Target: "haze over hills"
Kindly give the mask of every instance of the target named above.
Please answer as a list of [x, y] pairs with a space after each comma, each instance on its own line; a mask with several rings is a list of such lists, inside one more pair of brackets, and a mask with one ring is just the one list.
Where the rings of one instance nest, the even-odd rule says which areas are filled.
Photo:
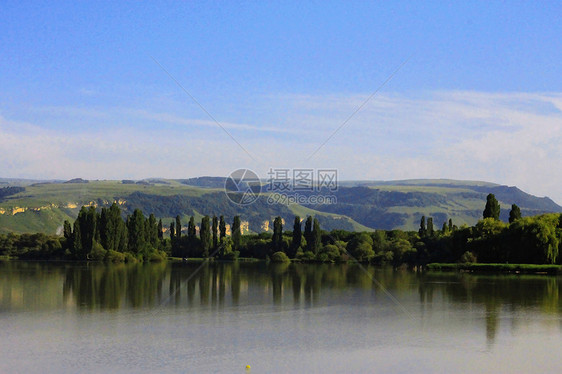
[[422, 215], [433, 217], [437, 228], [450, 217], [456, 225], [473, 224], [481, 217], [487, 193], [494, 193], [501, 205], [501, 218], [506, 221], [511, 204], [516, 203], [524, 216], [550, 212], [562, 212], [562, 207], [547, 197], [540, 198], [526, 193], [517, 188], [480, 181], [434, 180], [370, 181], [340, 181], [338, 190], [330, 193], [338, 199], [336, 204], [285, 205], [267, 203], [267, 195], [262, 195], [255, 203], [245, 206], [236, 205], [229, 200], [224, 191], [225, 177], [200, 177], [174, 180], [154, 178], [141, 180], [101, 181], [88, 181], [78, 178], [67, 181], [53, 181], [0, 179], [0, 232], [57, 232], [65, 219], [73, 220], [82, 205], [107, 206], [116, 201], [125, 213], [132, 213], [137, 207], [147, 215], [153, 213], [164, 221], [165, 226], [178, 214], [186, 221], [193, 214], [199, 221], [203, 215], [223, 214], [229, 223], [235, 215], [240, 215], [242, 220], [247, 222], [250, 231], [259, 232], [272, 228], [270, 223], [278, 214], [286, 221], [286, 229], [290, 230], [294, 215], [316, 215], [324, 229], [330, 230], [336, 228], [352, 230], [395, 229], [417, 230]]

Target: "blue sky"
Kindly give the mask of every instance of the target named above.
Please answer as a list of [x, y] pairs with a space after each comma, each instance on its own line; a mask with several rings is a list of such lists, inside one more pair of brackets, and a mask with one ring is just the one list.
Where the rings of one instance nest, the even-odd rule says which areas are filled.
[[[549, 196], [562, 204], [562, 152], [559, 147], [562, 141], [562, 3], [556, 2], [300, 2], [182, 2], [135, 3], [101, 2], [84, 3], [5, 1], [0, 4], [0, 177], [117, 179], [155, 177], [181, 178], [204, 175], [225, 175], [236, 168], [250, 167], [263, 176], [270, 167], [337, 167], [342, 179], [454, 178], [483, 180], [518, 186], [530, 193]], [[409, 57], [408, 63], [312, 158], [306, 159], [326, 139]], [[158, 61], [253, 157], [249, 157], [154, 61]]]

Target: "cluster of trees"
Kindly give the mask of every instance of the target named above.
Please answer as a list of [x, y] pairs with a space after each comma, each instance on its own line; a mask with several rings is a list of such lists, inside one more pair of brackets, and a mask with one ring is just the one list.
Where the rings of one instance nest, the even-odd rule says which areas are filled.
[[441, 231], [434, 231], [431, 224], [425, 224], [425, 216], [421, 219], [419, 233], [420, 241], [414, 244], [418, 253], [418, 263], [425, 264], [419, 258], [426, 258], [432, 262], [465, 262], [498, 263], [559, 264], [562, 260], [562, 214], [546, 214], [530, 217], [522, 217], [520, 208], [514, 203], [511, 207], [508, 224], [499, 219], [501, 206], [493, 194], [488, 194], [482, 219], [473, 227], [464, 226], [459, 228], [453, 225], [450, 219], [448, 225], [444, 224]]
[[166, 258], [165, 243], [162, 234], [162, 222], [157, 220], [152, 213], [147, 219], [140, 210], [135, 210], [133, 214], [123, 219], [121, 211], [118, 205], [114, 203], [111, 207], [98, 210], [93, 206], [81, 208], [77, 218], [72, 225], [68, 220], [63, 223], [63, 236], [50, 236], [43, 234], [25, 234], [19, 235], [12, 233], [0, 237], [0, 254], [27, 259], [63, 259], [86, 260], [131, 261], [147, 261], [162, 260]]
[[499, 220], [500, 206], [494, 195], [489, 194], [482, 218], [474, 227], [454, 225], [451, 219], [446, 220], [440, 229], [435, 228], [432, 217], [421, 217], [419, 231], [379, 230], [372, 232], [353, 232], [342, 230], [322, 231], [318, 219], [308, 216], [304, 221], [296, 215], [291, 230], [284, 230], [282, 217], [276, 217], [273, 223], [273, 233], [242, 235], [240, 216], [234, 216], [231, 228], [231, 235], [227, 236], [224, 216], [204, 216], [199, 224], [198, 233], [194, 217], [190, 217], [184, 236], [180, 215], [169, 224], [168, 236], [164, 234], [161, 220], [157, 221], [152, 213], [147, 219], [139, 209], [124, 219], [117, 204], [99, 211], [92, 207], [82, 207], [75, 223], [64, 222], [64, 237], [50, 236], [42, 234], [0, 235], [0, 254], [14, 255], [24, 258], [65, 258], [120, 261], [125, 260], [159, 260], [167, 256], [213, 258], [231, 260], [241, 257], [286, 261], [290, 259], [315, 262], [336, 262], [352, 260], [381, 264], [422, 266], [430, 262], [456, 262], [562, 264], [562, 214], [548, 214], [522, 218], [519, 207], [512, 205], [508, 224]]
[[63, 229], [65, 256], [76, 259], [108, 260], [119, 261], [136, 259], [141, 260], [161, 260], [166, 257], [162, 232], [162, 220], [157, 221], [153, 214], [147, 217], [138, 209], [123, 219], [119, 206], [115, 203], [108, 208], [103, 208], [99, 211], [94, 207], [82, 207], [72, 226], [68, 220], [64, 222]]
[[197, 235], [197, 227], [193, 216], [190, 217], [187, 228], [187, 235], [182, 235], [182, 225], [180, 215], [175, 218], [175, 222], [171, 222], [169, 228], [171, 255], [175, 257], [200, 257], [202, 258], [215, 257], [222, 259], [235, 259], [238, 255], [242, 237], [241, 228], [241, 221], [239, 216], [234, 217], [232, 225], [232, 235], [228, 237], [226, 231], [226, 224], [224, 216], [216, 217], [203, 216], [199, 226], [199, 235]]

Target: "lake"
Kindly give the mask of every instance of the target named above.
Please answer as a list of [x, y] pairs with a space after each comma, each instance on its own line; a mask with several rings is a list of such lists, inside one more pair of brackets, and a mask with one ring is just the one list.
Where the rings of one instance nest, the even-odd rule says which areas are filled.
[[323, 265], [244, 263], [157, 263], [153, 264], [33, 263], [12, 261], [0, 263], [0, 373], [180, 373], [353, 373], [357, 372], [400, 373], [515, 373], [558, 372], [562, 366], [562, 278], [553, 276], [509, 275], [480, 275], [464, 273], [419, 273], [351, 264]]

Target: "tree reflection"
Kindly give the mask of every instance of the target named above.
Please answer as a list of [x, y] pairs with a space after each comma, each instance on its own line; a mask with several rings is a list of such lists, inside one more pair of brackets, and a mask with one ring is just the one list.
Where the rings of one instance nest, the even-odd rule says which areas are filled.
[[[443, 306], [456, 306], [481, 320], [487, 343], [491, 347], [497, 339], [501, 321], [510, 321], [509, 329], [515, 330], [528, 322], [520, 312], [527, 312], [560, 315], [562, 310], [562, 277], [536, 275], [484, 275], [464, 273], [416, 273], [385, 268], [365, 267], [355, 264], [320, 265], [291, 263], [278, 264], [254, 263], [209, 263], [99, 264], [93, 263], [71, 264], [0, 262], [0, 311], [23, 309], [54, 309], [64, 307], [76, 307], [82, 310], [161, 307], [168, 303], [187, 312], [193, 307], [219, 309], [244, 305], [261, 305], [269, 303], [285, 308], [312, 308], [339, 300], [343, 303], [351, 300], [362, 305], [371, 305], [374, 309], [388, 303], [388, 296], [382, 292], [381, 286], [388, 290], [394, 297], [411, 305], [419, 305], [419, 314], [423, 320], [435, 313], [443, 313]], [[551, 323], [557, 319], [545, 319], [540, 323]], [[432, 308], [437, 302], [440, 308]]]

